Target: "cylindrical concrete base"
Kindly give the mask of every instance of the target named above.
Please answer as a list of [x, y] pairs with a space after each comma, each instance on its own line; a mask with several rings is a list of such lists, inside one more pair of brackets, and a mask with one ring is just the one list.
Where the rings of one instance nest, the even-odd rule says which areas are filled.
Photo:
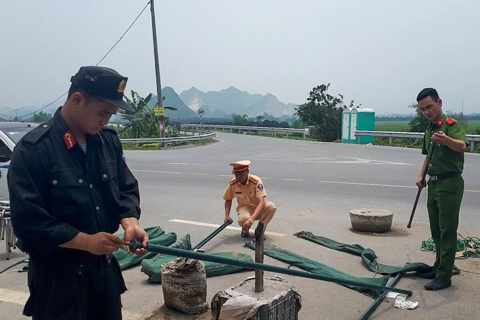
[[390, 230], [393, 218], [393, 214], [391, 211], [382, 209], [370, 209], [362, 208], [360, 209], [354, 209], [350, 210], [350, 216], [352, 228], [357, 231], [382, 233]]
[[267, 320], [282, 319], [297, 320], [299, 311], [301, 307], [301, 298], [294, 288], [286, 280], [279, 276], [273, 276], [264, 278], [264, 291], [260, 293], [254, 292], [255, 288], [255, 278], [251, 277], [237, 285], [229, 289], [223, 290], [217, 293], [212, 300], [211, 304], [213, 320], [227, 320], [236, 319], [259, 320]]

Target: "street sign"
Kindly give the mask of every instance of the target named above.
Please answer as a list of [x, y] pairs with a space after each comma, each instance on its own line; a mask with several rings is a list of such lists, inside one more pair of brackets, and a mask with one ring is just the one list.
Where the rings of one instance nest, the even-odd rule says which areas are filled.
[[164, 107], [154, 107], [153, 109], [155, 117], [156, 116], [165, 116], [165, 111]]
[[204, 114], [204, 109], [198, 109], [198, 114], [201, 118]]

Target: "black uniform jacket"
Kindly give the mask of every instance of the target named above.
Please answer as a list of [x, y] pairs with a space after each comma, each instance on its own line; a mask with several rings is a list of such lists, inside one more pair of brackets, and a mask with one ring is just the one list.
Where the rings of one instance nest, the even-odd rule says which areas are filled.
[[85, 153], [70, 133], [67, 125], [60, 114], [60, 107], [52, 119], [29, 132], [14, 149], [8, 174], [8, 180], [12, 221], [19, 247], [33, 258], [48, 258], [54, 255], [68, 255], [79, 251], [57, 247], [73, 239], [79, 232], [94, 234], [101, 231], [111, 233], [117, 232], [121, 219], [129, 217], [140, 218], [138, 182], [128, 168], [124, 160], [122, 146], [115, 131], [106, 128], [95, 135], [87, 137], [87, 149]]

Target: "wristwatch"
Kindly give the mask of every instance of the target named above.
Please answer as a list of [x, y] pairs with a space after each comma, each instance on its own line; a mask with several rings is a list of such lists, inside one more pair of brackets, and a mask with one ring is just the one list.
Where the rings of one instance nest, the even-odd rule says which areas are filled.
[[250, 221], [253, 226], [254, 220], [252, 218], [247, 219]]

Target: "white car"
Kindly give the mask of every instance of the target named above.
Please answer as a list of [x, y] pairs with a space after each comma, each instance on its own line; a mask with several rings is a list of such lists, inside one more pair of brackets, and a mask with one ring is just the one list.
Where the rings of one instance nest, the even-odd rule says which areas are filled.
[[0, 122], [0, 199], [9, 200], [9, 195], [7, 181], [7, 174], [10, 163], [10, 160], [13, 149], [20, 139], [28, 132], [39, 124], [16, 122]]

